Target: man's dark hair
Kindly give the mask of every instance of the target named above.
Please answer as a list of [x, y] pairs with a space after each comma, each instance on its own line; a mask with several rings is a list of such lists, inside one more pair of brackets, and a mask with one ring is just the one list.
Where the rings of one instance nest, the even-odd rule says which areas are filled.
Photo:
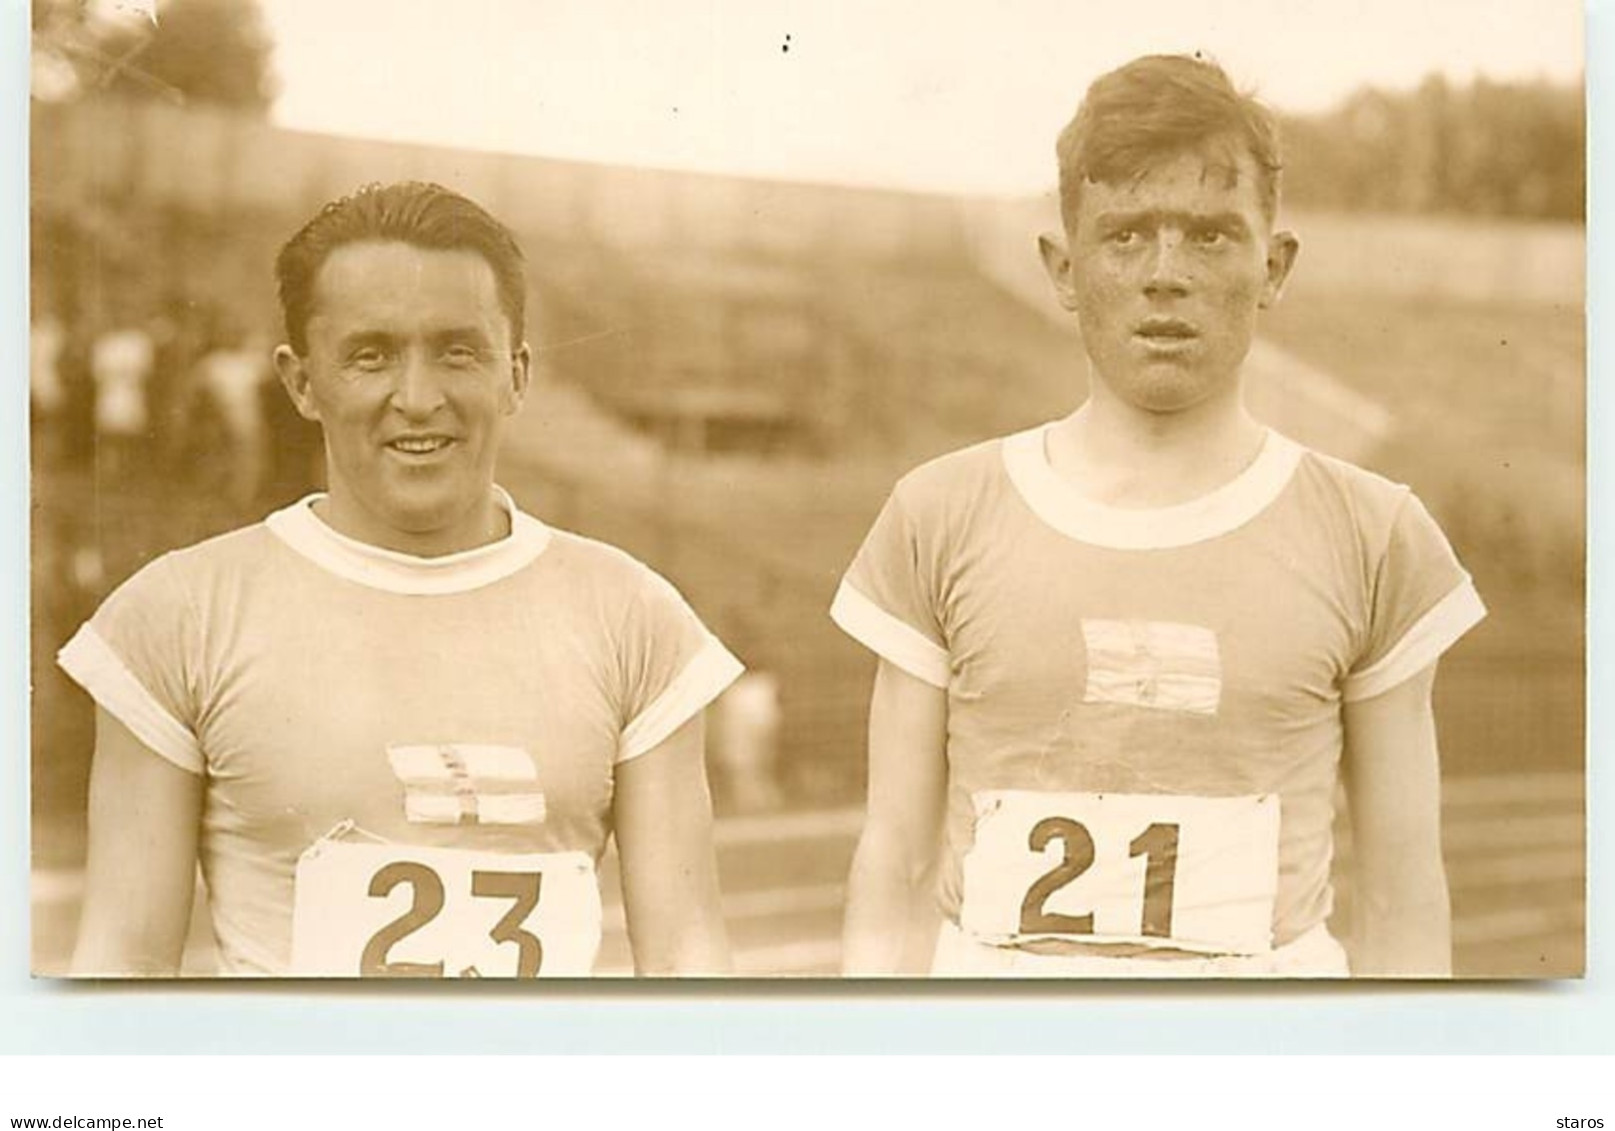
[[326, 205], [283, 246], [276, 260], [276, 277], [289, 345], [300, 357], [307, 354], [307, 325], [313, 311], [315, 277], [328, 256], [340, 246], [364, 241], [395, 241], [432, 250], [466, 250], [480, 254], [493, 270], [501, 305], [510, 325], [513, 346], [523, 339], [526, 290], [523, 255], [512, 233], [477, 203], [440, 185], [422, 182], [368, 185]]
[[1276, 216], [1281, 165], [1277, 126], [1271, 113], [1251, 96], [1235, 89], [1225, 72], [1213, 62], [1186, 55], [1152, 55], [1139, 58], [1094, 80], [1074, 117], [1062, 131], [1056, 143], [1061, 213], [1068, 231], [1074, 229], [1084, 182], [1114, 185], [1142, 178], [1153, 166], [1184, 152], [1203, 152], [1235, 178], [1238, 147], [1243, 147], [1256, 164], [1257, 188], [1264, 214], [1270, 222]]

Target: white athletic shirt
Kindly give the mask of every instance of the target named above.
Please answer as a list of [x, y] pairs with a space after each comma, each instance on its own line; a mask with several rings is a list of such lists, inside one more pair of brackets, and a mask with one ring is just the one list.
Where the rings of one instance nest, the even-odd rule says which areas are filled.
[[[313, 495], [255, 525], [158, 558], [113, 593], [59, 654], [63, 669], [158, 755], [207, 779], [200, 852], [223, 970], [232, 974], [285, 973], [290, 955], [294, 873], [301, 853], [343, 821], [388, 842], [509, 853], [583, 852], [598, 860], [610, 833], [614, 767], [657, 746], [722, 692], [742, 669], [669, 583], [619, 550], [548, 526], [518, 511], [502, 493], [512, 531], [499, 543], [426, 560], [376, 548], [336, 534], [312, 511]], [[455, 772], [439, 783], [428, 779], [440, 752]], [[428, 778], [410, 779], [409, 760], [423, 757]]]
[[[1096, 804], [1147, 831], [1151, 803], [1186, 813], [1253, 829], [1277, 815], [1276, 854], [1267, 847], [1271, 935], [1233, 953], [1293, 942], [1324, 921], [1331, 911], [1332, 801], [1342, 749], [1342, 703], [1381, 694], [1425, 668], [1485, 614], [1480, 599], [1434, 521], [1408, 489], [1269, 433], [1257, 459], [1234, 480], [1198, 500], [1166, 509], [1121, 510], [1086, 501], [1058, 476], [1046, 457], [1045, 426], [939, 458], [907, 475], [895, 488], [838, 590], [831, 614], [842, 628], [886, 660], [947, 693], [947, 808], [936, 895], [944, 915], [959, 924], [969, 858], [982, 820], [1006, 804], [1046, 795], [1097, 816]], [[1069, 846], [1065, 873], [1048, 873], [1046, 856], [1034, 858], [1023, 878], [1051, 875], [1022, 905], [1033, 912], [1055, 906], [1062, 885], [1089, 865]], [[1137, 872], [1159, 842], [1132, 843]], [[1080, 951], [1092, 943], [1078, 931], [1053, 943]], [[1132, 942], [1159, 943], [1135, 926], [1114, 932]], [[1020, 933], [1007, 927], [990, 942], [1024, 946]], [[1044, 829], [1041, 852], [1060, 848]], [[1130, 865], [1124, 838], [1117, 867]]]

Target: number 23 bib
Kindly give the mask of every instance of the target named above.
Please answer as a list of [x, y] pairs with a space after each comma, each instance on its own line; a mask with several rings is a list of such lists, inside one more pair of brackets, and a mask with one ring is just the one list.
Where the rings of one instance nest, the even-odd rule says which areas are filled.
[[594, 864], [587, 853], [518, 854], [320, 839], [303, 854], [296, 868], [292, 973], [306, 976], [489, 977], [582, 976], [590, 974], [601, 937], [602, 910]]
[[975, 843], [963, 861], [962, 929], [984, 942], [1000, 945], [1050, 938], [1138, 944], [1208, 953], [1255, 954], [1271, 950], [1273, 908], [1278, 879], [1279, 799], [1273, 795], [1211, 798], [1197, 796], [1001, 790], [975, 793]]

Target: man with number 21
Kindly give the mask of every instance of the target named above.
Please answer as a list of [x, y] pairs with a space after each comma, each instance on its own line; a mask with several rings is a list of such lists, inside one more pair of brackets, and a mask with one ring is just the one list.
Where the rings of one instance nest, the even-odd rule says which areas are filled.
[[[1063, 234], [1042, 237], [1040, 253], [1060, 304], [1076, 316], [1089, 362], [1089, 398], [1070, 417], [926, 463], [898, 483], [838, 590], [831, 615], [879, 657], [869, 724], [868, 817], [850, 876], [845, 962], [849, 974], [916, 972], [970, 976], [1449, 976], [1450, 918], [1439, 832], [1439, 776], [1431, 694], [1438, 657], [1485, 614], [1479, 598], [1430, 515], [1406, 488], [1298, 445], [1255, 421], [1241, 403], [1241, 372], [1259, 310], [1276, 301], [1297, 257], [1297, 238], [1276, 228], [1280, 160], [1273, 118], [1213, 64], [1192, 57], [1148, 56], [1097, 79], [1057, 144]], [[1346, 949], [1329, 932], [1334, 795], [1342, 781], [1353, 830], [1353, 935]]]
[[288, 342], [275, 351], [276, 370], [299, 413], [322, 426], [329, 488], [246, 528], [155, 560], [114, 593], [61, 652], [61, 664], [97, 701], [86, 896], [74, 968], [87, 975], [169, 975], [181, 970], [198, 863], [205, 880], [220, 973], [235, 975], [473, 977], [589, 974], [602, 931], [596, 864], [615, 833], [635, 968], [642, 973], [722, 973], [730, 961], [719, 910], [702, 742], [702, 711], [739, 673], [739, 665], [666, 582], [621, 551], [549, 527], [519, 510], [492, 479], [499, 438], [529, 388], [523, 257], [511, 233], [475, 203], [435, 185], [374, 185], [326, 206], [287, 243], [276, 264]]

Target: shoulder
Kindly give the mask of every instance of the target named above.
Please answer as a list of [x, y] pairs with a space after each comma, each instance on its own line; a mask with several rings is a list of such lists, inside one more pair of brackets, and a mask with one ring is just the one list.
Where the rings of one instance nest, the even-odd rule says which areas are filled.
[[919, 497], [930, 495], [944, 496], [979, 487], [1002, 477], [1003, 445], [1011, 438], [997, 437], [932, 458], [910, 470], [898, 480], [895, 491]]
[[727, 654], [680, 591], [657, 571], [617, 546], [571, 532], [552, 529], [551, 543], [542, 558], [548, 560], [546, 590], [558, 596], [569, 618], [579, 618], [590, 627], [587, 647], [596, 648], [627, 665], [627, 670], [643, 674], [645, 663], [682, 663], [705, 649], [712, 653], [704, 662], [714, 671], [727, 665]]
[[[239, 530], [161, 555], [127, 578], [102, 600], [84, 628], [119, 658], [119, 666], [149, 673], [186, 670], [197, 657], [193, 649], [220, 627], [222, 618], [236, 615], [254, 593], [264, 592], [263, 573], [278, 557], [270, 544], [271, 536], [260, 527]], [[283, 615], [285, 606], [270, 594], [261, 605], [272, 615]], [[62, 662], [68, 667], [66, 651]]]
[[575, 590], [621, 600], [676, 592], [672, 584], [644, 562], [617, 546], [563, 529], [550, 527], [550, 544], [543, 557], [551, 569], [558, 571]]
[[1001, 505], [1011, 488], [1004, 461], [1006, 445], [1023, 441], [1026, 434], [994, 438], [929, 460], [899, 478], [891, 493], [891, 504], [912, 521], [924, 526], [953, 527], [995, 510]]
[[264, 522], [260, 521], [169, 552], [165, 556], [176, 568], [196, 572], [225, 568], [262, 560], [266, 547], [278, 541]]
[[149, 562], [122, 584], [114, 594], [125, 600], [171, 600], [237, 583], [261, 572], [275, 557], [273, 549], [276, 540], [262, 522], [206, 539], [192, 545], [168, 551]]
[[1410, 502], [1417, 503], [1409, 486], [1343, 460], [1303, 447], [1295, 478], [1309, 506], [1336, 509], [1366, 536], [1384, 536]]

